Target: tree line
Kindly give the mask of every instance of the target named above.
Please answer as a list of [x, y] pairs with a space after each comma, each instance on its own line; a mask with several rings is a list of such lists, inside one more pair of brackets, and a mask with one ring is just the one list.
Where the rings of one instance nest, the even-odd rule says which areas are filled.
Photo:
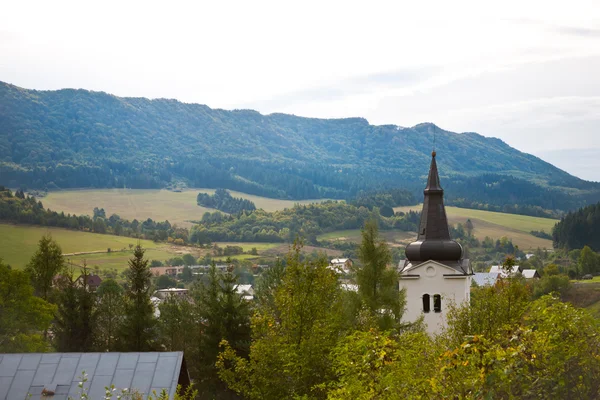
[[412, 211], [405, 214], [395, 214], [389, 217], [382, 216], [376, 206], [371, 210], [362, 206], [358, 207], [345, 202], [331, 201], [326, 201], [319, 203], [304, 205], [298, 204], [291, 208], [272, 212], [268, 212], [261, 209], [250, 212], [245, 211], [235, 215], [225, 215], [219, 212], [205, 213], [201, 221], [196, 221], [190, 232], [190, 242], [202, 244], [217, 241], [270, 242], [293, 242], [298, 236], [306, 239], [308, 243], [317, 243], [317, 236], [323, 233], [348, 229], [360, 229], [368, 219], [377, 219], [381, 228], [387, 230], [394, 229], [406, 231], [415, 231], [418, 223], [420, 214]]
[[239, 213], [246, 210], [248, 211], [252, 211], [256, 209], [255, 205], [251, 200], [240, 198], [234, 198], [227, 190], [218, 188], [213, 195], [206, 193], [199, 193], [197, 197], [197, 204], [201, 206], [212, 208], [231, 214]]

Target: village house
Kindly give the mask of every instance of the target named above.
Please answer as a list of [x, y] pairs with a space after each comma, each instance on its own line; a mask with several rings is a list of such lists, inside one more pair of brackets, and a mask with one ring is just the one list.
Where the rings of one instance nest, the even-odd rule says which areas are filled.
[[334, 269], [344, 274], [349, 274], [353, 265], [353, 261], [349, 258], [334, 258], [336, 259], [332, 259], [329, 265], [329, 269]]
[[[87, 278], [87, 285], [89, 289], [89, 291], [95, 292], [98, 288], [102, 282], [102, 279], [97, 275], [88, 275]], [[76, 280], [76, 285], [80, 286], [81, 288], [84, 284], [84, 275], [80, 275]]]
[[150, 268], [151, 271], [153, 275], [157, 277], [159, 276], [166, 275], [170, 276], [175, 277], [183, 272], [184, 266], [163, 266], [159, 267], [154, 267]]
[[235, 288], [237, 293], [242, 296], [243, 299], [249, 301], [254, 299], [255, 292], [252, 285], [248, 284], [239, 284], [235, 286]]
[[510, 272], [506, 271], [503, 266], [499, 265], [495, 265], [491, 267], [489, 272], [498, 274], [504, 278], [510, 275], [518, 274], [522, 274], [526, 279], [532, 279], [534, 278], [539, 279], [540, 275], [538, 271], [534, 269], [524, 269], [517, 265], [512, 267]]

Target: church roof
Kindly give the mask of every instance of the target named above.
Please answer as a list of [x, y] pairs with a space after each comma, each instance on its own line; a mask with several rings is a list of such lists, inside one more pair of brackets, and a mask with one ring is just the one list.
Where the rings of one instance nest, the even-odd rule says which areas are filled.
[[430, 260], [440, 261], [447, 265], [451, 265], [460, 272], [464, 272], [464, 266], [462, 266], [462, 247], [450, 238], [448, 222], [443, 201], [443, 192], [440, 182], [436, 159], [436, 153], [433, 152], [427, 183], [424, 193], [424, 197], [423, 206], [417, 240], [407, 246], [406, 251], [407, 258], [411, 263], [416, 264]]

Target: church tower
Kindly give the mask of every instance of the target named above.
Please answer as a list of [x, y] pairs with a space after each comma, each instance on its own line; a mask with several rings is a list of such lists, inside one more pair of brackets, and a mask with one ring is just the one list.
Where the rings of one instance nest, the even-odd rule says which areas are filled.
[[427, 330], [430, 334], [439, 333], [445, 326], [445, 315], [449, 302], [459, 304], [470, 299], [471, 278], [473, 273], [468, 259], [463, 259], [463, 250], [461, 245], [450, 238], [448, 223], [443, 200], [443, 190], [440, 184], [435, 150], [432, 154], [432, 159], [426, 189], [425, 187], [423, 206], [417, 240], [406, 247], [406, 259], [400, 263], [400, 289], [404, 288], [406, 292], [406, 309], [403, 317], [408, 321], [413, 322], [423, 315]]

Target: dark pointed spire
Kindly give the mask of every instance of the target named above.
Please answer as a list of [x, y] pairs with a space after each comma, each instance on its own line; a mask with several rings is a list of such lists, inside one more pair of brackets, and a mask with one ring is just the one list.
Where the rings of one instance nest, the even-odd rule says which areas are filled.
[[406, 256], [411, 261], [425, 261], [429, 260], [448, 261], [453, 261], [461, 259], [462, 255], [462, 247], [457, 243], [450, 239], [449, 229], [443, 199], [443, 190], [440, 183], [436, 160], [435, 150], [432, 154], [432, 159], [426, 189], [425, 187], [423, 206], [417, 241], [408, 245], [406, 249]]
[[432, 153], [432, 159], [428, 178], [427, 185], [425, 189], [426, 196], [429, 192], [441, 191], [443, 195], [443, 190], [440, 184], [439, 177], [436, 160], [435, 161], [436, 154], [435, 150]]
[[436, 160], [436, 153], [433, 151], [431, 164], [428, 178], [427, 185], [424, 191], [424, 198], [419, 231], [417, 240], [425, 240], [429, 239], [438, 240], [450, 240], [449, 229], [443, 201], [443, 190], [440, 183]]

